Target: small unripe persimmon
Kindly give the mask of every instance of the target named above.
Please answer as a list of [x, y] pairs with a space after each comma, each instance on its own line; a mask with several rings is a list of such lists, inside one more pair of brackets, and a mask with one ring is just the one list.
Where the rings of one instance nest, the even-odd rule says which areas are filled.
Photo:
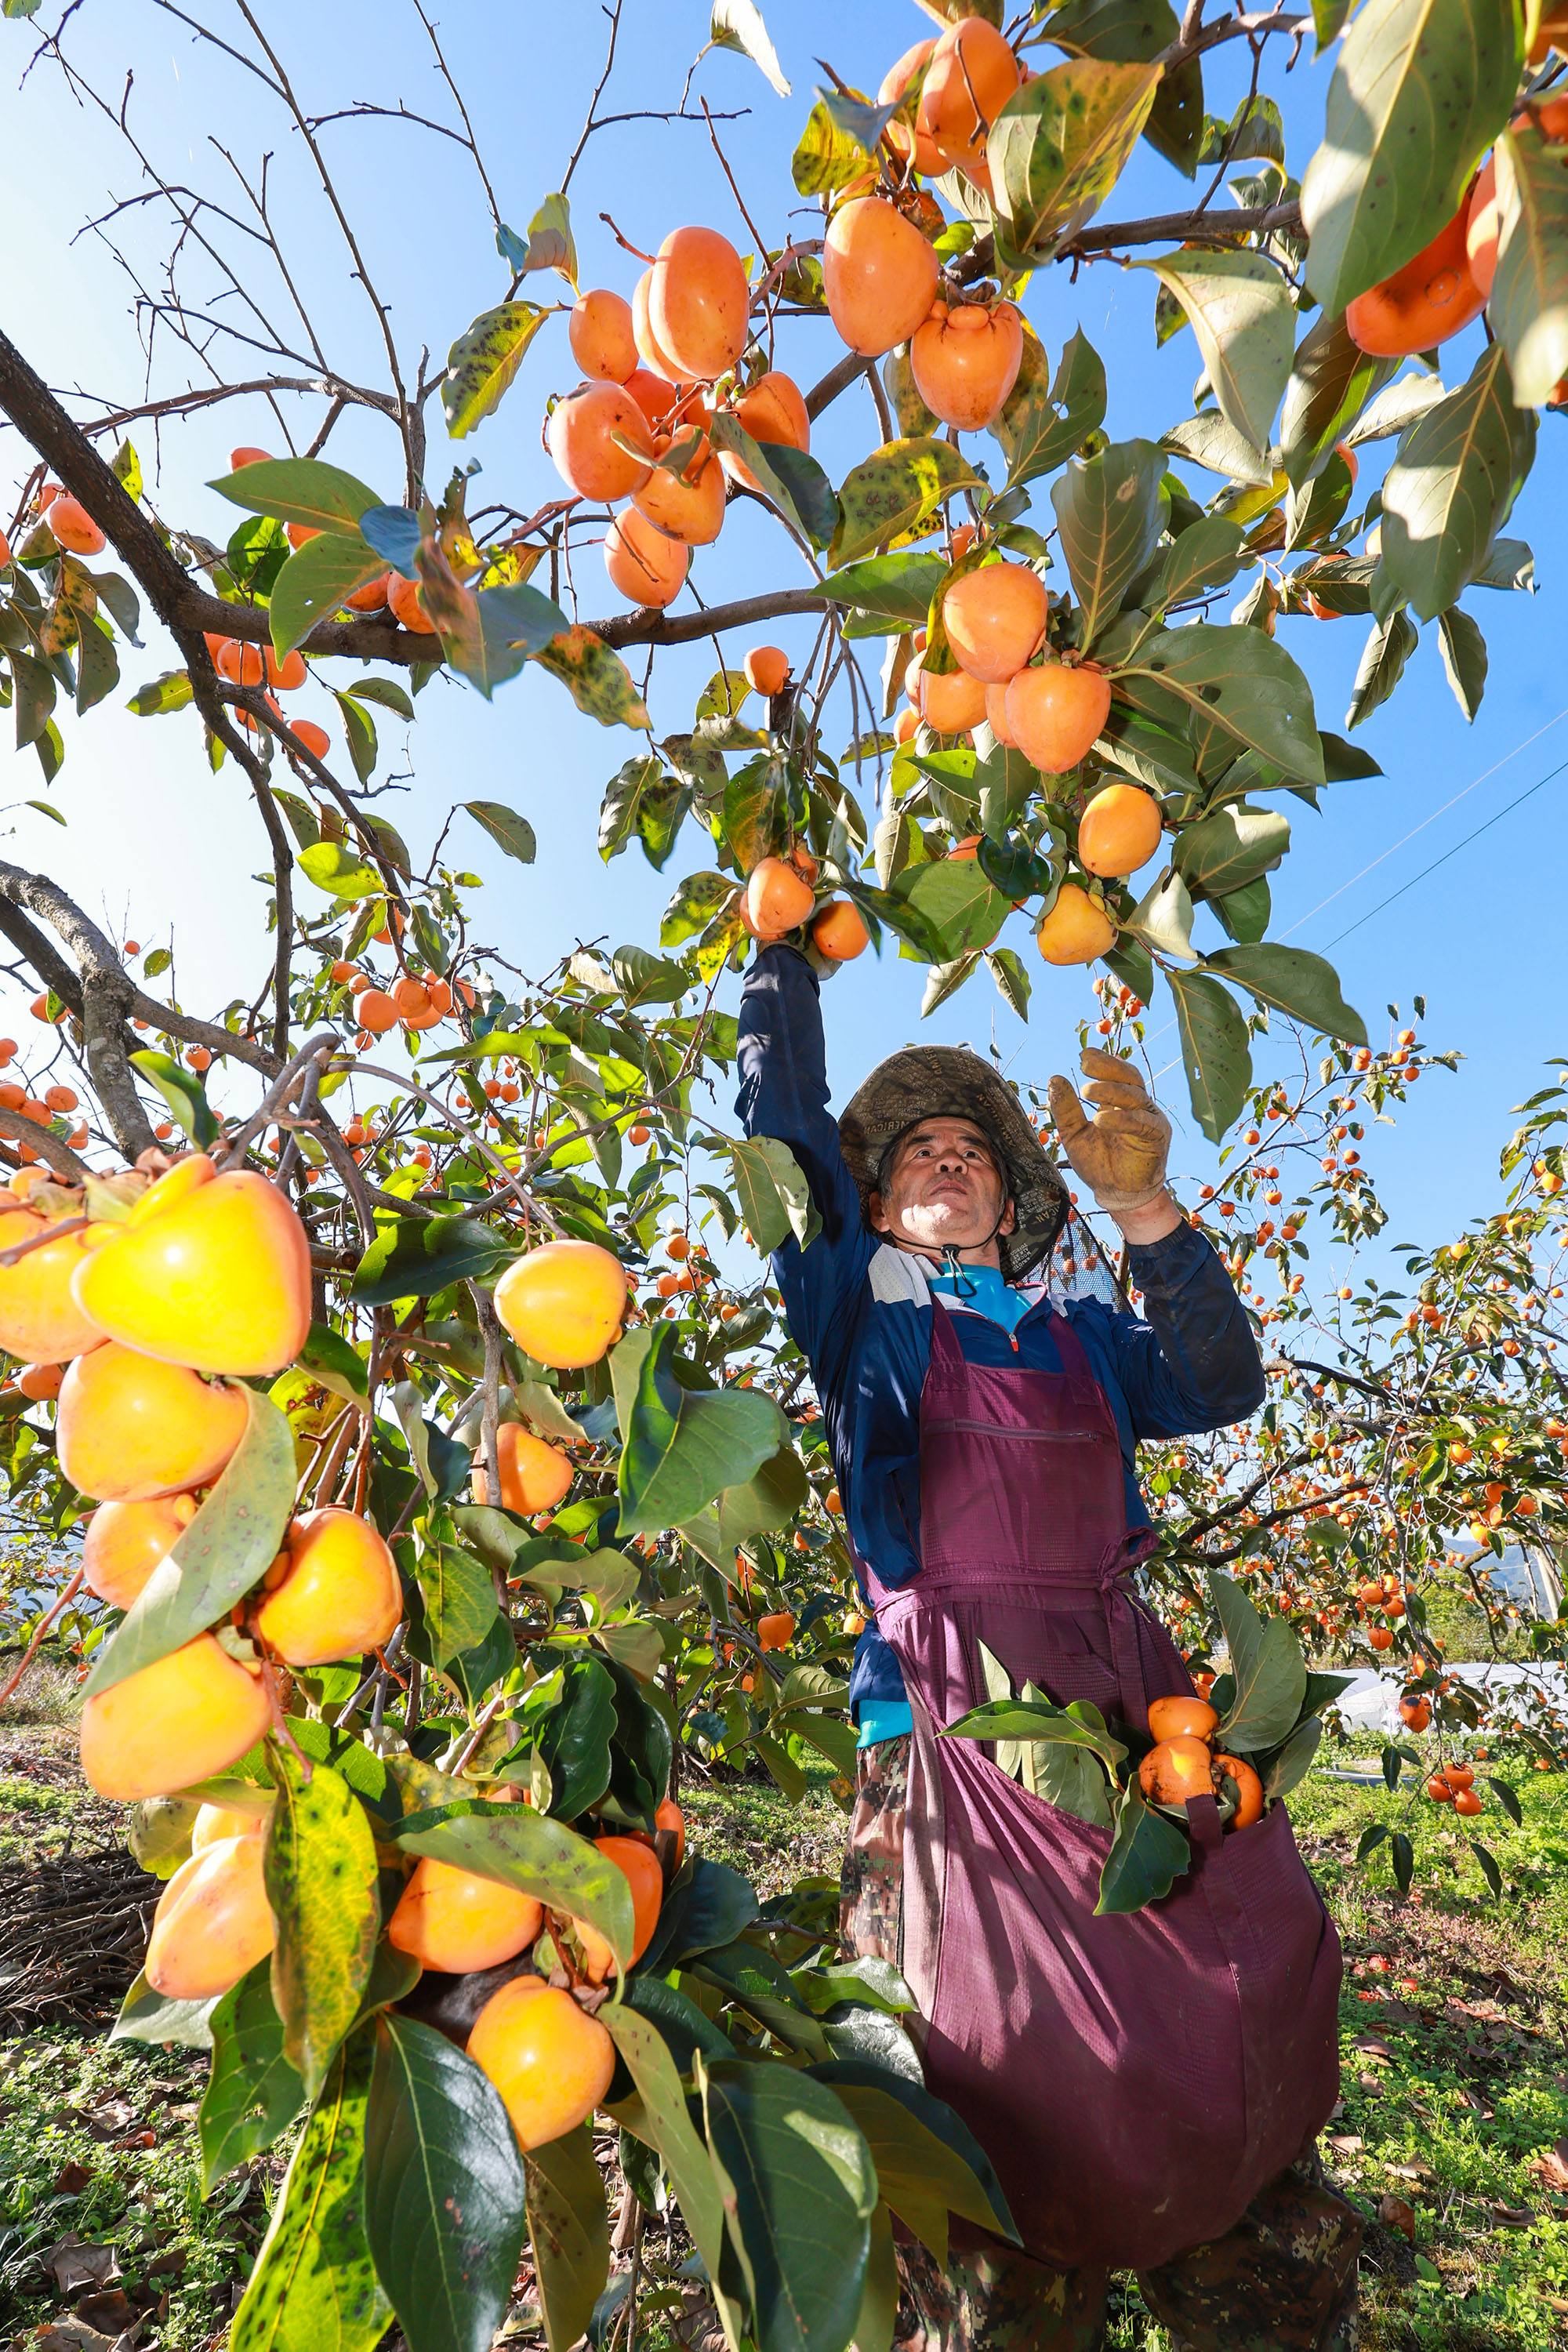
[[612, 1253], [593, 1243], [567, 1240], [548, 1243], [517, 1259], [494, 1286], [495, 1313], [517, 1345], [534, 1360], [555, 1369], [577, 1369], [599, 1360], [615, 1339], [625, 1309], [627, 1285], [625, 1269]]
[[595, 289], [579, 295], [567, 324], [572, 352], [584, 374], [591, 379], [625, 383], [637, 368], [638, 360], [630, 303], [609, 289]]
[[127, 1611], [138, 1597], [154, 1570], [174, 1547], [195, 1516], [198, 1506], [195, 1495], [184, 1493], [139, 1501], [102, 1503], [93, 1514], [84, 1541], [82, 1565], [87, 1587], [113, 1607]]
[[538, 1976], [521, 1976], [501, 1986], [481, 2010], [469, 2035], [466, 2052], [497, 2087], [521, 2147], [527, 2151], [556, 2139], [585, 2121], [606, 2094], [615, 2072], [616, 2050], [608, 2032], [563, 1990], [547, 1987]]
[[88, 1698], [82, 1710], [80, 1745], [83, 1775], [99, 1794], [126, 1802], [168, 1794], [224, 1771], [263, 1738], [271, 1717], [263, 1681], [226, 1654], [211, 1633], [204, 1634], [112, 1686]]
[[264, 1178], [247, 1171], [218, 1174], [210, 1157], [200, 1152], [182, 1160], [141, 1197], [127, 1220], [81, 1262], [72, 1280], [77, 1305], [110, 1337], [163, 1361], [203, 1371], [253, 1375], [277, 1372], [293, 1360], [304, 1344], [310, 1322], [310, 1247], [302, 1222], [284, 1194]]
[[389, 1547], [367, 1520], [346, 1509], [327, 1507], [294, 1519], [288, 1531], [289, 1567], [279, 1583], [267, 1591], [254, 1616], [258, 1634], [290, 1664], [312, 1666], [357, 1656], [389, 1641], [402, 1613], [402, 1589]]
[[156, 1906], [144, 1967], [149, 1984], [167, 2000], [205, 2000], [226, 1991], [272, 1950], [277, 1932], [264, 1885], [262, 1841], [253, 1837], [234, 1837], [194, 1853], [169, 1881]]

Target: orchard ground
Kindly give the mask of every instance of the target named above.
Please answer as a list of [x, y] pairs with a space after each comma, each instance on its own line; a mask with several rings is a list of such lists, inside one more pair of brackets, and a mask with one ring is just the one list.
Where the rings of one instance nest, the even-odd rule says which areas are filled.
[[[1396, 1798], [1331, 1776], [1381, 1742], [1327, 1743], [1325, 1763], [1289, 1800], [1300, 1841], [1338, 1924], [1347, 1959], [1341, 2014], [1343, 2101], [1324, 2145], [1331, 2177], [1370, 2224], [1363, 2264], [1363, 2352], [1542, 2352], [1568, 2341], [1568, 1780], [1510, 1769], [1524, 1819], [1486, 1824], [1505, 1883], [1496, 1903], [1445, 1812], [1420, 1801], [1410, 1809], [1417, 1873], [1410, 1899], [1398, 1896], [1383, 1852], [1358, 1868], [1355, 1846], [1369, 1823], [1404, 1812], [1410, 1776]], [[106, 2041], [102, 2024], [6, 2033], [0, 2048], [0, 2321], [17, 2350], [50, 2323], [74, 2328], [43, 2340], [95, 2352], [144, 2309], [165, 2352], [194, 2352], [221, 2338], [293, 2147], [293, 2135], [200, 2201], [195, 2129], [205, 2056]], [[74, 1706], [68, 1677], [44, 1664], [0, 1715], [0, 1870], [42, 1863], [71, 1840], [87, 1851], [116, 1834], [118, 1811], [84, 1790], [76, 1767]], [[758, 1777], [685, 1786], [682, 1799], [705, 1853], [745, 1872], [764, 1899], [805, 1875], [837, 1874], [842, 1824], [826, 1767], [805, 1762], [810, 1793], [796, 1806]], [[675, 2346], [690, 2243], [661, 2216], [648, 2219], [639, 2254], [655, 2293], [642, 2299], [653, 2352]], [[39, 2259], [72, 2235], [116, 2252], [108, 2284], [67, 2295]], [[1112, 2352], [1167, 2352], [1168, 2337], [1147, 2317], [1129, 2280], [1113, 2307]], [[543, 2342], [526, 2264], [500, 2343]], [[601, 2127], [597, 2149], [618, 2200], [615, 2130]]]

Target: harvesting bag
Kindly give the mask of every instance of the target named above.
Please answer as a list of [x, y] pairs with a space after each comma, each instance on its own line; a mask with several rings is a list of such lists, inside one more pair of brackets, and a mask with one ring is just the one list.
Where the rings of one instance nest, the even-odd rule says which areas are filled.
[[1110, 1408], [1066, 1318], [1052, 1322], [1064, 1374], [969, 1365], [940, 1310], [921, 1404], [922, 1572], [902, 1590], [868, 1579], [879, 1624], [900, 1658], [914, 1719], [904, 1845], [904, 1972], [919, 2005], [926, 2081], [973, 2128], [995, 2165], [1026, 2247], [1053, 2264], [1148, 2268], [1223, 2233], [1322, 2126], [1338, 2097], [1337, 2000], [1342, 1964], [1337, 1937], [1279, 1802], [1258, 1824], [1224, 1837], [1212, 1798], [1189, 1805], [1193, 1862], [1167, 1896], [1131, 1915], [1093, 1916], [1111, 1834], [1037, 1797], [1001, 1770], [982, 1744], [937, 1733], [988, 1697], [978, 1658], [982, 1644], [1006, 1666], [1016, 1691], [1031, 1679], [1061, 1706], [1082, 1700], [1144, 1732], [1150, 1697], [1193, 1692], [1170, 1636], [1132, 1596], [1121, 1458]]

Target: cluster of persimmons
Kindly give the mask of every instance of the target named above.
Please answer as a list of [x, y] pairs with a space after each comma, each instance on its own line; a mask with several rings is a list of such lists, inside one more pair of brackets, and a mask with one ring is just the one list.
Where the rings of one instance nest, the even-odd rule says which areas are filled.
[[1152, 1803], [1180, 1808], [1194, 1797], [1213, 1795], [1227, 1830], [1243, 1830], [1261, 1819], [1266, 1800], [1257, 1769], [1243, 1759], [1215, 1750], [1212, 1745], [1221, 1719], [1215, 1708], [1201, 1697], [1170, 1696], [1151, 1701], [1148, 1710], [1149, 1727], [1155, 1743], [1139, 1765], [1139, 1780], [1144, 1794]]
[[[64, 1478], [98, 1504], [87, 1528], [81, 1569], [88, 1587], [112, 1609], [132, 1612], [161, 1570], [160, 1588], [251, 1426], [250, 1381], [278, 1374], [299, 1358], [310, 1327], [310, 1265], [307, 1230], [282, 1191], [258, 1174], [192, 1151], [138, 1188], [134, 1176], [104, 1187], [123, 1214], [82, 1215], [80, 1198], [25, 1169], [0, 1207], [0, 1347], [54, 1372], [57, 1449]], [[80, 1727], [83, 1774], [100, 1794], [126, 1802], [173, 1795], [229, 1772], [280, 1720], [283, 1675], [379, 1652], [404, 1616], [403, 1589], [391, 1549], [367, 1516], [330, 1504], [291, 1517], [274, 1559], [226, 1620], [87, 1697]], [[158, 1902], [145, 1965], [149, 1983], [167, 1999], [207, 2000], [227, 1990], [272, 1949], [277, 1931], [264, 1869], [270, 1792], [241, 1778], [195, 1815], [190, 1852]], [[614, 2057], [607, 2033], [568, 1992], [524, 1973], [503, 1985], [479, 2012], [468, 2047], [500, 2087], [523, 2146], [551, 2140], [589, 2113], [607, 2086]], [[615, 1255], [593, 1244], [562, 1240], [524, 1254], [496, 1284], [495, 1308], [511, 1338], [536, 1361], [564, 1370], [597, 1362], [621, 1331], [627, 1281]], [[542, 1906], [500, 1883], [425, 1857], [416, 1863], [387, 1924], [391, 1941], [428, 1969], [461, 1973], [493, 1969], [532, 1947], [546, 1925]], [[671, 1837], [607, 1835], [597, 1843], [632, 1885], [635, 1959], [647, 1946], [662, 1902], [665, 1860], [678, 1867], [684, 1824], [668, 1800], [655, 1820]], [[568, 1456], [510, 1422], [498, 1431], [502, 1505], [522, 1515], [554, 1507], [573, 1481]], [[591, 1998], [616, 1965], [610, 1944], [586, 1921], [550, 1916], [554, 1958]], [[522, 1790], [505, 1783], [492, 1795], [527, 1802]]]

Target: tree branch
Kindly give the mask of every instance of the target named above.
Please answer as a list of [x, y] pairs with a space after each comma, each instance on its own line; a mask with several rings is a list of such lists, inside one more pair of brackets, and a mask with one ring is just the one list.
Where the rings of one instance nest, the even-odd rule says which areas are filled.
[[1053, 257], [1058, 261], [1089, 257], [1127, 246], [1173, 242], [1227, 243], [1239, 236], [1300, 231], [1301, 216], [1299, 200], [1275, 205], [1238, 209], [1217, 216], [1193, 211], [1087, 228], [1065, 243]]
[[82, 1184], [89, 1171], [76, 1153], [66, 1142], [19, 1112], [0, 1108], [0, 1135], [10, 1140], [26, 1143], [60, 1175], [72, 1184]]
[[[611, 646], [674, 645], [694, 641], [721, 630], [750, 625], [767, 619], [819, 611], [827, 601], [820, 588], [810, 586], [772, 592], [728, 604], [675, 616], [647, 607], [584, 625]], [[865, 362], [857, 360], [857, 374]]]

